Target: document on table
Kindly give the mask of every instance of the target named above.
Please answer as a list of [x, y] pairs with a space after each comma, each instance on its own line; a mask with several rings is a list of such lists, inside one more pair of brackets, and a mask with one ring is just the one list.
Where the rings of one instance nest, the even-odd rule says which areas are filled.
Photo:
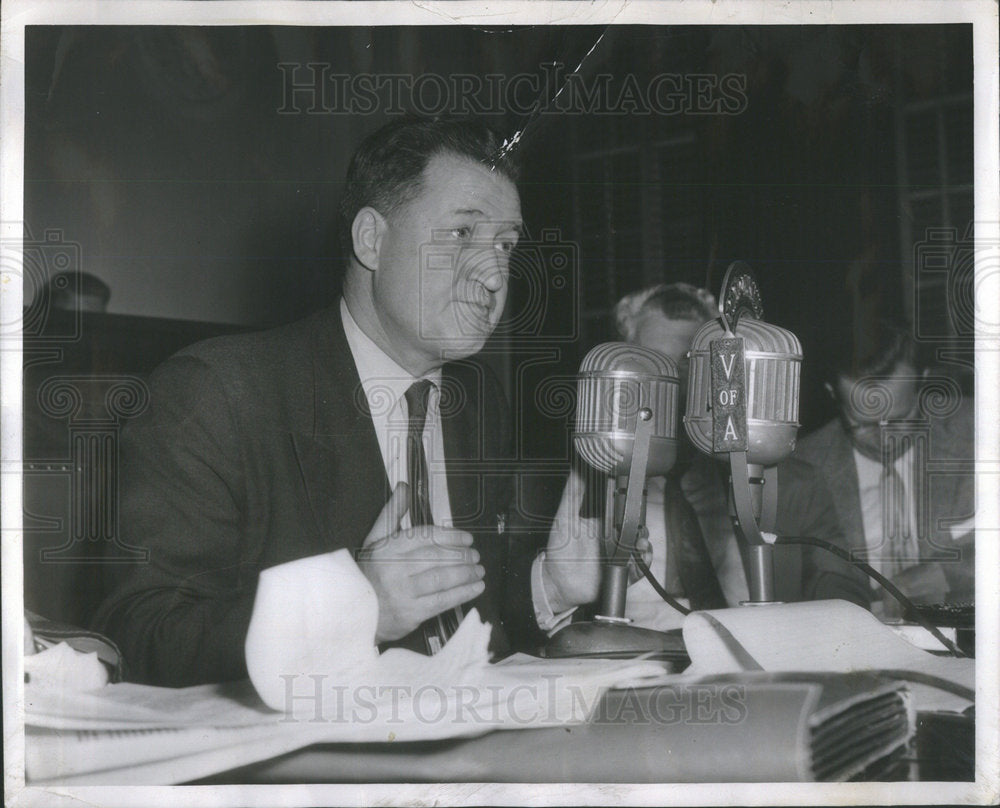
[[613, 660], [559, 661], [522, 657], [504, 665], [486, 665], [478, 683], [426, 685], [413, 698], [401, 687], [366, 687], [367, 698], [347, 699], [348, 683], [336, 690], [345, 696], [341, 701], [307, 698], [296, 716], [267, 708], [248, 681], [177, 689], [130, 684], [110, 684], [96, 691], [76, 693], [26, 686], [26, 772], [29, 782], [71, 784], [141, 784], [185, 782], [289, 752], [316, 743], [400, 742], [477, 736], [494, 730], [579, 724], [586, 722], [605, 690], [619, 680], [637, 680], [662, 674], [662, 665], [646, 661]]
[[431, 657], [398, 648], [379, 655], [374, 641], [378, 601], [348, 553], [341, 551], [272, 568], [262, 573], [246, 645], [246, 658], [251, 681], [175, 689], [121, 683], [79, 693], [38, 676], [26, 685], [27, 774], [33, 781], [143, 783], [187, 781], [316, 743], [404, 742], [476, 736], [495, 730], [580, 724], [586, 722], [605, 690], [616, 683], [662, 676], [664, 664], [650, 660], [548, 660], [520, 657], [502, 665], [490, 665], [487, 649], [491, 630], [472, 609], [441, 652]]
[[859, 606], [840, 600], [828, 600], [691, 613], [685, 620], [683, 634], [692, 662], [685, 676], [752, 670], [775, 672], [826, 672], [885, 671], [889, 677], [907, 681], [918, 709], [922, 711], [963, 711], [974, 702], [975, 660], [935, 655], [914, 646]]
[[495, 665], [488, 662], [489, 626], [472, 610], [440, 653], [430, 657], [396, 648], [379, 655], [375, 642], [378, 600], [348, 554], [341, 551], [272, 568], [262, 574], [246, 644], [246, 659], [251, 681], [172, 690], [121, 683], [79, 693], [38, 676], [26, 685], [27, 775], [33, 782], [84, 783], [175, 783], [200, 778], [317, 743], [403, 742], [471, 737], [494, 731], [587, 723], [608, 687], [690, 683], [706, 676], [750, 671], [818, 673], [889, 671], [890, 678], [908, 681], [919, 710], [962, 710], [971, 703], [975, 675], [974, 660], [939, 658], [905, 642], [863, 609], [839, 600], [691, 613], [682, 628], [693, 666], [682, 675], [666, 675], [663, 664], [652, 660], [539, 659], [519, 654]]

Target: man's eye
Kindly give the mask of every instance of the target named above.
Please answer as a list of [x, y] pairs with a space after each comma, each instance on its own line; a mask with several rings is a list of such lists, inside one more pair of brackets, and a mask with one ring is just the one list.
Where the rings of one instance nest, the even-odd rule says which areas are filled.
[[516, 247], [517, 242], [514, 240], [505, 240], [498, 242], [497, 249], [502, 253], [506, 255], [510, 255]]
[[451, 235], [456, 239], [464, 241], [470, 239], [472, 234], [472, 229], [467, 226], [459, 226], [451, 230]]

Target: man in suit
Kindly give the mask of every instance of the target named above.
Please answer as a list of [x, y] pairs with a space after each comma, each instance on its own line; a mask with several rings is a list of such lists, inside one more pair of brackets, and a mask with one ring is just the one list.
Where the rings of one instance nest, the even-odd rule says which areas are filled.
[[[911, 599], [931, 603], [974, 600], [974, 477], [971, 467], [974, 456], [974, 404], [948, 376], [933, 377], [907, 328], [880, 321], [867, 341], [854, 345], [844, 335], [840, 344], [830, 346], [826, 388], [837, 404], [840, 415], [800, 441], [794, 454], [820, 471], [835, 500], [838, 518], [854, 555], [888, 577]], [[897, 604], [872, 590], [873, 610], [891, 616], [897, 613]]]
[[468, 358], [480, 350], [502, 316], [507, 290], [509, 256], [522, 229], [515, 168], [495, 134], [477, 122], [402, 119], [368, 136], [351, 160], [342, 206], [351, 246], [342, 301], [301, 322], [263, 333], [220, 338], [185, 349], [159, 368], [150, 380], [150, 408], [127, 428], [122, 443], [121, 536], [131, 544], [149, 548], [149, 562], [136, 568], [102, 606], [95, 623], [120, 644], [133, 680], [176, 686], [246, 677], [244, 645], [259, 573], [268, 566], [348, 548], [379, 598], [376, 643], [433, 652], [448, 638], [444, 618], [473, 605], [494, 628], [490, 649], [497, 654], [533, 643], [559, 615], [598, 595], [597, 522], [578, 516], [584, 480], [571, 474], [543, 554], [519, 553], [505, 529], [513, 485], [495, 466], [508, 457], [509, 419], [497, 380]]
[[[729, 513], [727, 469], [722, 463], [698, 453], [683, 435], [677, 462], [670, 475], [648, 481], [647, 522], [654, 554], [651, 569], [668, 591], [686, 604], [693, 599], [695, 606], [735, 606], [749, 597], [744, 554], [738, 543]], [[689, 349], [702, 324], [719, 316], [712, 293], [685, 283], [661, 284], [626, 295], [615, 307], [615, 323], [622, 339], [663, 353], [677, 364], [681, 385], [680, 402], [686, 401]], [[864, 577], [846, 563], [816, 548], [775, 547], [776, 597], [788, 601], [839, 598], [867, 604]], [[816, 472], [803, 462], [790, 458], [778, 465], [777, 531], [779, 535], [816, 537], [844, 547], [832, 499]], [[678, 626], [680, 619], [643, 578], [630, 586], [626, 613], [642, 626], [664, 630]], [[667, 544], [673, 533], [683, 532], [684, 519], [677, 513], [684, 507], [692, 508], [698, 525], [688, 530], [680, 546]], [[699, 553], [706, 558], [701, 573], [692, 561]]]

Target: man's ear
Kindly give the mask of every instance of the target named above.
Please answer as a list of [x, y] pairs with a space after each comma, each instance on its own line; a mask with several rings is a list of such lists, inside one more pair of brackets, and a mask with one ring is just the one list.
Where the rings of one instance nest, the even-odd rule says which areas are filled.
[[387, 226], [385, 218], [372, 207], [363, 207], [358, 212], [353, 220], [351, 229], [353, 252], [358, 261], [368, 270], [373, 271], [378, 270], [379, 254], [383, 235]]

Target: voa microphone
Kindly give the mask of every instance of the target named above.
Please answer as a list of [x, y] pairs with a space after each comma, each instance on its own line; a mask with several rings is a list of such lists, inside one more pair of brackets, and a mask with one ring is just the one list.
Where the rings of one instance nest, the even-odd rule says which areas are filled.
[[799, 385], [802, 356], [801, 344], [792, 332], [763, 321], [763, 309], [757, 284], [750, 268], [744, 262], [735, 262], [727, 269], [719, 299], [720, 317], [705, 324], [694, 336], [690, 353], [688, 394], [684, 422], [689, 439], [701, 452], [728, 461], [730, 468], [730, 508], [737, 534], [748, 554], [749, 604], [773, 603], [773, 547], [777, 502], [777, 464], [793, 452], [798, 430]]

